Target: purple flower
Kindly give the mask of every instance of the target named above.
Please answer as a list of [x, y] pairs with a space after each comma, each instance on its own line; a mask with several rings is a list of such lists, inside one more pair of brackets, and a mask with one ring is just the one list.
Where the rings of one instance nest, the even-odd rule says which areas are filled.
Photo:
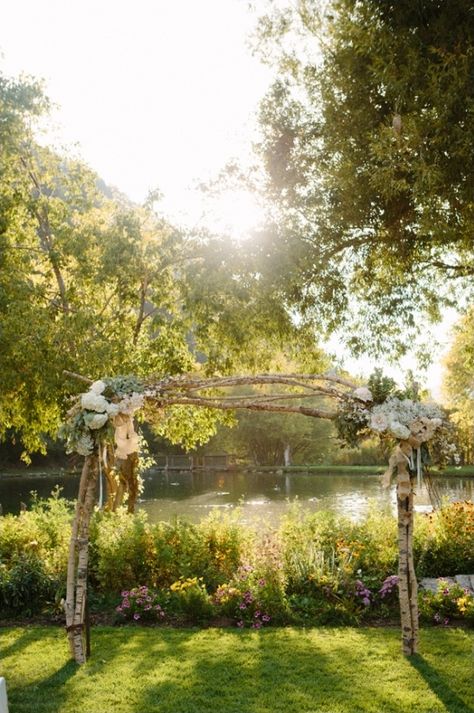
[[255, 618], [259, 618], [261, 614], [262, 613], [258, 610], [257, 610], [254, 615]]
[[116, 611], [120, 613], [123, 611], [122, 605], [121, 607], [120, 605], [116, 607]]
[[436, 623], [439, 623], [441, 621], [441, 617], [439, 613], [435, 613], [433, 618]]
[[247, 608], [246, 604], [243, 602], [239, 605], [239, 609], [244, 610]]
[[130, 592], [125, 590], [121, 592], [121, 596], [124, 598], [127, 598], [130, 594]]
[[266, 614], [265, 613], [262, 617], [262, 621], [265, 622], [269, 622], [271, 619], [271, 617]]
[[364, 597], [362, 600], [362, 601], [365, 606], [369, 606], [370, 604], [370, 599], [368, 597]]
[[379, 591], [381, 598], [383, 598], [391, 593], [396, 586], [398, 586], [399, 579], [397, 575], [391, 575], [385, 579]]
[[147, 604], [144, 608], [145, 611], [147, 611], [151, 609], [152, 609], [152, 608], [151, 604]]
[[263, 579], [259, 579], [258, 583], [260, 587], [261, 587], [265, 586], [266, 582], [265, 579], [261, 578]]
[[252, 623], [252, 628], [256, 629], [260, 629], [262, 627], [262, 623], [260, 621], [256, 621]]
[[237, 623], [237, 627], [242, 628], [244, 627], [244, 622], [243, 620], [239, 620]]
[[158, 603], [154, 608], [159, 611], [161, 610], [161, 607]]
[[122, 607], [125, 608], [130, 608], [130, 603], [127, 599], [122, 602]]
[[136, 613], [133, 615], [133, 619], [135, 620], [139, 620], [140, 618], [140, 614]]
[[443, 623], [446, 627], [449, 623], [449, 618], [446, 617], [443, 622]]

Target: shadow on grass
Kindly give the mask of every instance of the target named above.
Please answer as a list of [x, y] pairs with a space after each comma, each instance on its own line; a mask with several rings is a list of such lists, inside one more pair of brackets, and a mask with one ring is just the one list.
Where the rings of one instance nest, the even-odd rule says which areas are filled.
[[68, 700], [68, 691], [65, 685], [69, 679], [73, 677], [78, 671], [78, 665], [72, 660], [67, 662], [48, 677], [42, 680], [40, 684], [35, 682], [27, 685], [17, 685], [9, 690], [9, 700], [12, 710], [21, 710], [34, 711], [50, 710], [50, 701], [54, 700], [55, 710], [59, 710], [61, 705]]
[[474, 705], [468, 703], [459, 697], [455, 691], [450, 687], [445, 677], [442, 677], [436, 669], [430, 664], [426, 660], [422, 655], [417, 654], [407, 658], [408, 661], [413, 667], [422, 677], [435, 695], [440, 699], [449, 713], [474, 713]]
[[[5, 646], [0, 645], [0, 659], [3, 660], [9, 656], [13, 655], [17, 655], [20, 653], [32, 643], [38, 640], [38, 630], [35, 628], [29, 628], [27, 629], [23, 629], [13, 642]], [[0, 629], [0, 643], [1, 641], [1, 635], [2, 629]]]
[[[392, 699], [377, 675], [369, 676], [360, 663], [360, 651], [352, 644], [341, 639], [337, 643], [338, 655], [328, 655], [316, 637], [308, 638], [301, 632], [294, 633], [282, 631], [277, 635], [273, 632], [270, 640], [263, 634], [255, 635], [245, 632], [227, 633], [226, 639], [210, 653], [195, 651], [191, 667], [183, 658], [184, 651], [177, 654], [184, 666], [160, 682], [148, 680], [134, 710], [150, 713], [200, 713], [217, 709], [230, 713], [262, 713], [296, 711], [335, 711], [347, 713], [379, 712], [400, 713], [400, 702]], [[138, 670], [144, 664], [139, 655], [135, 663]], [[411, 703], [410, 710], [423, 711]], [[459, 708], [455, 713], [464, 713], [464, 708]]]

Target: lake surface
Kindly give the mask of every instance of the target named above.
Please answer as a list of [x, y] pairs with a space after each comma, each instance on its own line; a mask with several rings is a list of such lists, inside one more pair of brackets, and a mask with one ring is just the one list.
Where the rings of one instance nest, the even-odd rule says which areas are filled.
[[[391, 509], [394, 513], [396, 505], [394, 485], [388, 492], [382, 489], [378, 475], [350, 474], [307, 474], [301, 473], [283, 474], [234, 471], [220, 472], [211, 471], [177, 472], [150, 471], [145, 477], [145, 487], [138, 506], [147, 511], [152, 521], [170, 520], [177, 516], [183, 516], [194, 522], [199, 521], [215, 510], [232, 510], [239, 506], [242, 521], [249, 522], [264, 520], [274, 523], [286, 512], [290, 503], [297, 499], [306, 510], [331, 510], [358, 520], [367, 513], [371, 500], [380, 509]], [[30, 491], [36, 491], [40, 497], [47, 497], [56, 485], [61, 486], [64, 497], [76, 498], [79, 476], [65, 472], [51, 471], [39, 476], [26, 475], [11, 477], [0, 473], [0, 502], [4, 512], [19, 512], [21, 502], [30, 503]], [[440, 496], [453, 500], [474, 500], [474, 478], [435, 478]], [[416, 497], [415, 508], [419, 511], [431, 510], [429, 494], [423, 486]]]

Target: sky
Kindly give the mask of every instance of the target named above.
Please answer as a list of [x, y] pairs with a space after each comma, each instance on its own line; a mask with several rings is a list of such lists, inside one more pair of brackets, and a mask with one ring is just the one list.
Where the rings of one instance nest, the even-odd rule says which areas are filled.
[[[83, 158], [102, 178], [138, 202], [143, 202], [150, 190], [159, 189], [164, 196], [161, 208], [171, 219], [192, 225], [201, 222], [205, 203], [195, 184], [212, 179], [229, 160], [249, 156], [256, 131], [256, 109], [271, 80], [271, 73], [250, 51], [248, 39], [256, 21], [245, 0], [30, 0], [16, 0], [3, 5], [0, 32], [0, 69], [7, 75], [25, 74], [44, 79], [46, 92], [56, 106], [43, 141], [66, 147]], [[239, 239], [262, 217], [257, 204], [244, 192], [223, 198], [213, 212], [213, 227], [227, 229]], [[345, 367], [356, 373], [369, 374], [375, 363], [372, 359], [355, 360], [345, 357]], [[435, 358], [446, 348], [452, 316], [448, 314], [444, 324], [433, 332], [442, 344]], [[441, 370], [436, 362], [427, 377], [435, 396], [439, 396]], [[404, 369], [416, 367], [412, 360], [406, 359], [401, 365], [387, 369], [399, 380]], [[337, 341], [331, 340], [331, 349], [340, 354]]]
[[[256, 107], [270, 81], [269, 71], [250, 52], [247, 39], [255, 20], [244, 0], [134, 0], [16, 0], [2, 7], [0, 38], [4, 72], [15, 75], [24, 72], [44, 79], [48, 96], [59, 105], [53, 116], [57, 128], [47, 136], [58, 144], [77, 145], [80, 155], [108, 182], [116, 186], [134, 200], [142, 203], [150, 189], [158, 188], [165, 196], [162, 208], [171, 214], [200, 214], [193, 183], [212, 178], [228, 160], [249, 150]], [[222, 206], [232, 221], [246, 226], [246, 219], [255, 220], [255, 209], [246, 196], [240, 195], [240, 206]]]

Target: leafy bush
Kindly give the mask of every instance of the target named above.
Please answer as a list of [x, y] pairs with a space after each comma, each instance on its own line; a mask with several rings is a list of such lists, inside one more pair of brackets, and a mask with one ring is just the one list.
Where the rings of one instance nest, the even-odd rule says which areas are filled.
[[208, 620], [213, 614], [213, 609], [211, 601], [204, 584], [201, 578], [193, 577], [191, 578], [182, 578], [171, 584], [167, 592], [165, 601], [167, 609], [170, 613], [175, 615], [178, 620], [189, 622], [202, 622]]
[[417, 564], [417, 573], [419, 577], [432, 577], [453, 576], [459, 573], [474, 573], [474, 504], [470, 502], [458, 502], [445, 505], [438, 511], [417, 517], [415, 535], [415, 560]]
[[129, 515], [124, 508], [115, 513], [97, 513], [91, 525], [91, 548], [90, 578], [93, 584], [99, 588], [104, 594], [114, 593], [134, 587], [138, 581], [150, 586], [154, 585], [154, 564], [157, 554], [150, 526], [145, 512], [139, 512], [133, 515]]
[[46, 571], [45, 563], [34, 554], [21, 554], [13, 560], [9, 569], [4, 564], [0, 568], [0, 611], [7, 615], [17, 615], [30, 616], [42, 610], [45, 606], [54, 602], [60, 583]]
[[72, 516], [72, 503], [60, 497], [60, 489], [56, 488], [49, 499], [40, 500], [33, 494], [31, 510], [22, 513], [18, 516], [8, 515], [0, 517], [0, 561], [7, 565], [20, 556], [32, 552], [44, 563], [47, 572], [59, 577], [65, 575], [68, 554], [70, 531], [70, 524]]
[[[269, 623], [350, 623], [398, 616], [397, 565], [397, 524], [393, 516], [372, 510], [364, 521], [357, 523], [328, 512], [307, 513], [295, 505], [283, 519], [278, 530], [267, 529], [259, 533], [237, 522], [239, 515], [214, 515], [197, 525], [179, 519], [171, 523], [150, 524], [145, 513], [95, 513], [91, 525], [90, 564], [90, 604], [108, 611], [116, 607], [120, 592], [127, 592], [128, 608], [122, 595], [120, 616], [158, 619], [154, 612], [166, 611], [169, 621], [184, 622], [205, 621], [213, 616], [230, 617], [240, 625], [259, 627]], [[56, 495], [46, 501], [34, 501], [32, 510], [21, 515], [0, 517], [0, 613], [8, 616], [19, 613], [27, 616], [54, 608], [64, 592], [71, 514], [71, 506]], [[470, 503], [455, 503], [429, 515], [417, 515], [415, 533], [415, 559], [419, 577], [474, 572], [474, 506]], [[455, 616], [445, 600], [432, 602], [428, 595], [420, 605], [427, 616]], [[473, 609], [468, 599], [463, 617], [468, 621]], [[453, 594], [457, 602], [465, 595]]]
[[23, 512], [18, 516], [8, 515], [0, 518], [0, 614], [8, 616], [19, 614], [29, 616], [46, 608], [55, 608], [60, 597], [64, 594], [72, 509], [72, 504], [60, 497], [60, 490], [56, 489], [48, 500], [39, 500], [33, 495], [31, 511]]

